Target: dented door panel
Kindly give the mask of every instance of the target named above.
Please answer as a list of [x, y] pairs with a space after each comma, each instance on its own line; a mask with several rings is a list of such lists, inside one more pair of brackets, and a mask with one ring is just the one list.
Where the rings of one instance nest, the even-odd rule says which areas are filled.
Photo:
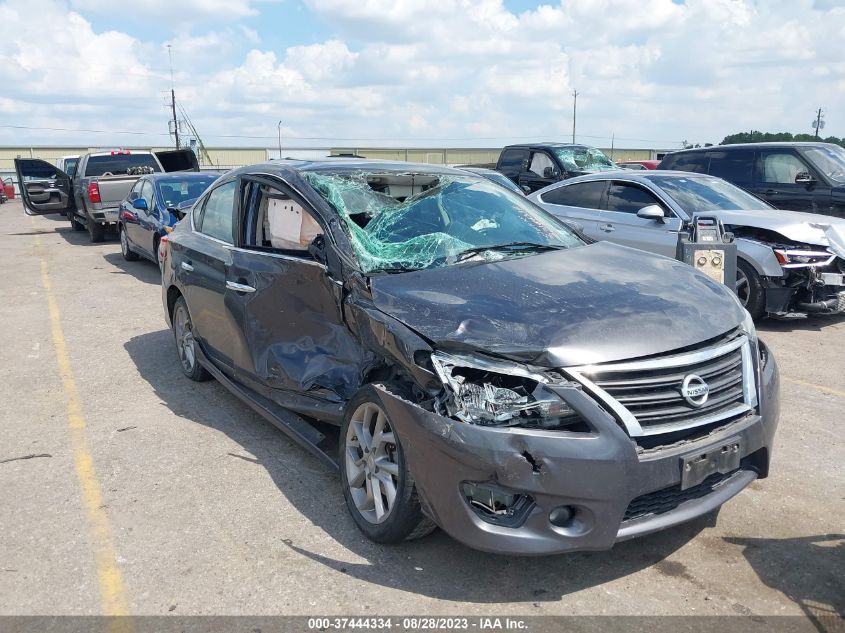
[[303, 393], [336, 402], [350, 398], [360, 385], [363, 368], [372, 362], [372, 355], [365, 352], [343, 321], [336, 284], [328, 275], [324, 266], [305, 258], [237, 249], [229, 277], [256, 289], [251, 293], [233, 293], [231, 301], [241, 304], [249, 354], [248, 364], [240, 369], [246, 377], [266, 386], [270, 394], [280, 391]]

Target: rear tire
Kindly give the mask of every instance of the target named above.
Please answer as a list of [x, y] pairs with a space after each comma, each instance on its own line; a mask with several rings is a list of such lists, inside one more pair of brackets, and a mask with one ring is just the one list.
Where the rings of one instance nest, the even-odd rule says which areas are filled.
[[408, 468], [400, 440], [380, 402], [374, 387], [367, 385], [362, 387], [348, 404], [341, 429], [339, 453], [342, 490], [350, 513], [357, 526], [367, 538], [377, 543], [392, 544], [425, 536], [437, 527], [422, 511], [414, 480]]
[[119, 233], [121, 252], [125, 260], [130, 261], [137, 261], [139, 258], [138, 254], [131, 250], [126, 233], [125, 229], [123, 225], [119, 225]]
[[197, 343], [193, 334], [193, 326], [184, 297], [179, 297], [175, 302], [172, 319], [174, 335], [177, 349], [177, 353], [182, 371], [189, 379], [198, 382], [206, 381], [212, 378], [208, 371], [198, 362]]
[[89, 217], [87, 224], [88, 224], [88, 229], [91, 241], [95, 243], [104, 242], [105, 229], [104, 225], [95, 221]]
[[748, 263], [741, 259], [737, 259], [737, 274], [736, 289], [737, 295], [745, 308], [755, 321], [764, 315], [766, 303], [766, 291], [762, 284], [762, 280], [754, 268]]

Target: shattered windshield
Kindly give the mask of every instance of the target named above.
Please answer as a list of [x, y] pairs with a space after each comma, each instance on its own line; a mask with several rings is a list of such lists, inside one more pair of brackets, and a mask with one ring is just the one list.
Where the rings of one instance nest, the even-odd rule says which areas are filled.
[[822, 146], [808, 148], [804, 150], [805, 153], [820, 171], [821, 171], [830, 179], [838, 183], [845, 183], [845, 148]]
[[548, 250], [583, 245], [582, 241], [570, 230], [521, 196], [483, 178], [471, 176], [413, 173], [341, 172], [305, 172], [304, 177], [311, 185], [340, 215], [351, 237], [356, 256], [364, 272], [381, 270], [391, 272], [448, 266], [472, 258], [494, 260]]
[[678, 204], [684, 211], [690, 215], [703, 212], [717, 210], [765, 210], [773, 208], [767, 203], [739, 188], [719, 178], [713, 177], [678, 177], [666, 175], [647, 176], [651, 182], [658, 186]]
[[614, 170], [618, 168], [605, 154], [598, 149], [585, 147], [570, 147], [566, 148], [557, 148], [553, 150], [556, 155], [567, 171], [578, 171], [589, 172]]

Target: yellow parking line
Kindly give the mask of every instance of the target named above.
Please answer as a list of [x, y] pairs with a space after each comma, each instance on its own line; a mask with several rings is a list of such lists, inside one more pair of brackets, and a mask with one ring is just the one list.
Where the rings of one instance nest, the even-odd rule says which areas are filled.
[[814, 389], [821, 392], [836, 396], [845, 398], [845, 391], [839, 390], [821, 385], [790, 377], [783, 376], [783, 380], [798, 385]]
[[[129, 611], [121, 573], [116, 560], [116, 552], [107, 515], [103, 508], [102, 496], [92, 456], [89, 450], [85, 419], [77, 385], [71, 365], [61, 325], [59, 308], [53, 292], [47, 265], [42, 253], [38, 253], [41, 259], [41, 281], [46, 294], [54, 348], [66, 406], [74, 464], [80, 487], [90, 534], [93, 540], [96, 569], [100, 591], [103, 615], [112, 616], [128, 615]], [[35, 235], [35, 247], [40, 251], [40, 239]]]

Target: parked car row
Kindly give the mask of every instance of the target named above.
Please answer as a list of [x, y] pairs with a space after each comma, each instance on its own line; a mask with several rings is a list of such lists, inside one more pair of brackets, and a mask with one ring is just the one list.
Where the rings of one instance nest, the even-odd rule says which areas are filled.
[[[580, 146], [548, 143], [529, 146], [505, 147], [496, 167], [529, 194], [531, 199], [593, 239], [613, 241], [671, 257], [675, 256], [679, 238], [696, 214], [716, 215], [736, 239], [738, 250], [736, 290], [743, 303], [755, 319], [766, 315], [845, 314], [845, 220], [835, 216], [845, 216], [845, 149], [828, 143], [764, 143], [688, 149], [670, 154], [660, 161], [626, 161], [622, 172], [606, 158]], [[592, 157], [578, 162], [579, 170], [561, 168], [560, 153]], [[638, 212], [655, 205], [664, 215], [644, 217]]]
[[79, 157], [64, 157], [59, 161], [70, 173], [46, 161], [38, 159], [14, 159], [22, 198], [27, 209], [34, 213], [64, 213], [69, 220], [73, 230], [81, 231], [87, 228], [92, 242], [102, 242], [107, 228], [117, 228], [120, 205], [140, 176], [149, 173], [188, 171], [199, 171], [198, 162], [192, 150], [186, 149], [154, 152], [119, 150], [102, 151], [85, 154]]
[[[640, 250], [582, 236], [544, 209], [548, 197], [584, 184], [601, 191], [597, 208], [623, 201], [615, 182], [641, 174], [609, 170], [598, 156], [576, 151], [600, 171], [544, 188], [527, 197], [486, 174], [429, 165], [355, 159], [283, 160], [234, 170], [208, 184], [199, 175], [142, 174], [133, 181], [116, 217], [124, 257], [160, 258], [163, 306], [182, 372], [193, 381], [213, 378], [340, 474], [343, 495], [353, 521], [369, 539], [386, 544], [423, 536], [438, 526], [473, 548], [504, 553], [537, 554], [607, 548], [622, 540], [664, 529], [713, 511], [767, 472], [779, 414], [777, 365], [735, 292], [682, 262], [650, 252], [650, 239], [636, 237]], [[644, 218], [666, 232], [681, 225], [687, 209], [666, 183], [629, 182], [640, 193], [651, 191], [666, 212]], [[717, 183], [723, 196], [746, 195], [714, 177], [666, 174], [662, 177]], [[182, 209], [185, 218], [173, 225], [163, 212]], [[32, 212], [39, 212], [29, 193], [23, 199]], [[578, 216], [583, 233], [595, 232]]]

